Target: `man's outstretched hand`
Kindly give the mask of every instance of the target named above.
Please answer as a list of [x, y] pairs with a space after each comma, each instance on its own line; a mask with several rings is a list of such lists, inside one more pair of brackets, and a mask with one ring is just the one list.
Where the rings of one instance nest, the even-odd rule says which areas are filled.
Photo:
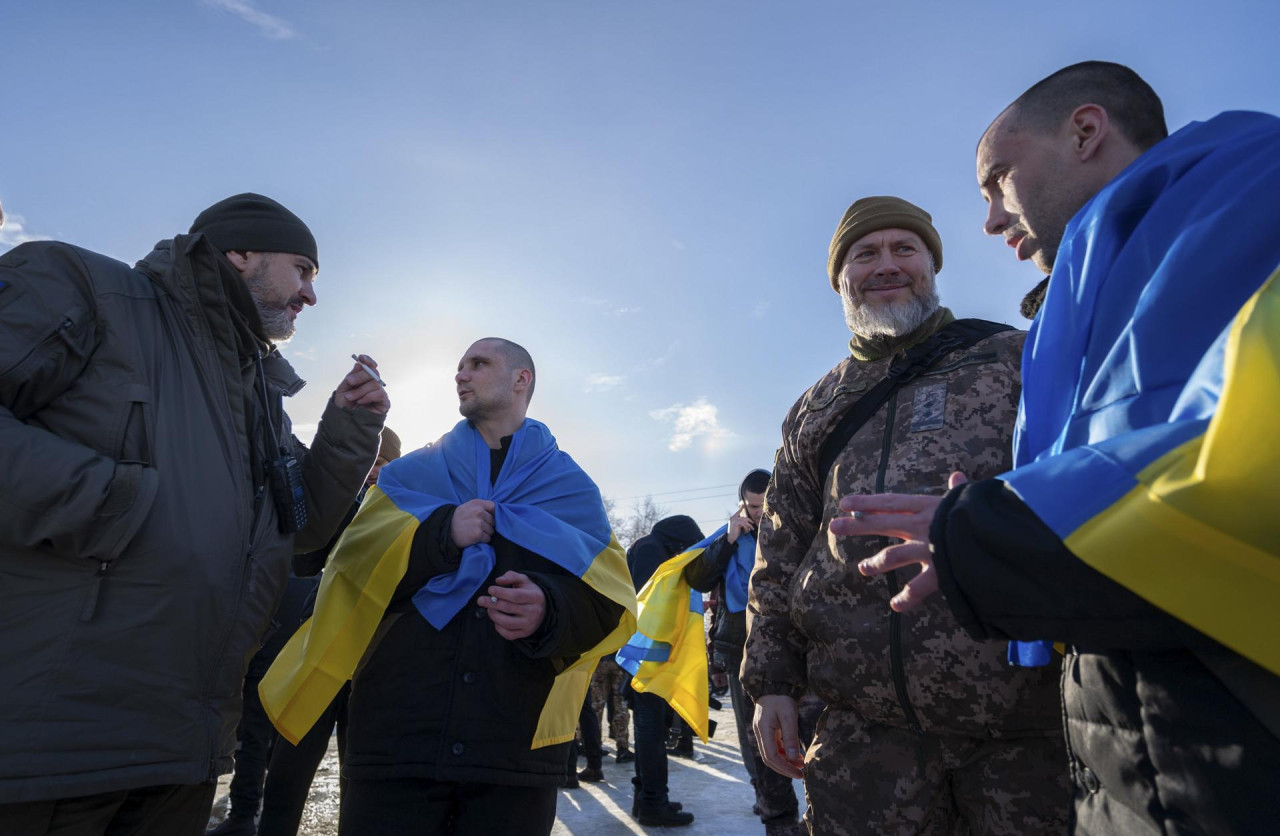
[[[841, 536], [886, 536], [903, 539], [903, 543], [890, 546], [858, 564], [859, 571], [865, 576], [873, 577], [914, 564], [921, 565], [921, 571], [903, 586], [902, 590], [891, 600], [890, 607], [896, 612], [905, 612], [915, 609], [939, 589], [928, 539], [929, 528], [942, 497], [893, 494], [862, 495], [850, 494], [840, 499], [840, 509], [852, 516], [834, 518], [830, 525], [831, 533]], [[955, 472], [949, 477], [947, 487], [951, 489], [968, 481], [963, 473]]]

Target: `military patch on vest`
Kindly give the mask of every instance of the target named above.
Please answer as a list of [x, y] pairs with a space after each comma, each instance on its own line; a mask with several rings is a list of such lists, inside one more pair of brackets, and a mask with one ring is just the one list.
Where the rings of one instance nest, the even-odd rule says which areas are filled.
[[916, 432], [943, 429], [947, 394], [947, 385], [945, 381], [939, 383], [923, 385], [914, 390], [913, 411], [909, 432]]

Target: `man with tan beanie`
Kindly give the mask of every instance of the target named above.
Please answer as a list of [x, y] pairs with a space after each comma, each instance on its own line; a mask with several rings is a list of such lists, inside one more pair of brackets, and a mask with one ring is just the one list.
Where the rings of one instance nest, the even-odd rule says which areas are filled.
[[[851, 493], [937, 493], [953, 470], [986, 479], [1012, 467], [1010, 440], [1019, 401], [1022, 332], [980, 320], [958, 320], [940, 304], [934, 277], [942, 265], [942, 243], [927, 212], [897, 197], [867, 197], [847, 209], [831, 242], [827, 272], [851, 330], [850, 353], [798, 400], [786, 418], [758, 534], [758, 553], [751, 579], [742, 685], [756, 702], [755, 726], [761, 757], [774, 770], [806, 781], [811, 832], [823, 834], [1049, 834], [1065, 830], [1070, 802], [1054, 672], [1007, 665], [1005, 644], [969, 639], [943, 603], [932, 603], [904, 616], [887, 605], [901, 586], [897, 577], [863, 578], [855, 566], [882, 548], [881, 538], [832, 536], [828, 529], [841, 497]], [[811, 745], [798, 739], [796, 701], [807, 690], [828, 704]]]

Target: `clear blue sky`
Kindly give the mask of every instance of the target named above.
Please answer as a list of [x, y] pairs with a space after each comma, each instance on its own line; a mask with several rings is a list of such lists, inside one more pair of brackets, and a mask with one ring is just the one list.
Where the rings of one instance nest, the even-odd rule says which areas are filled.
[[[1026, 87], [1063, 65], [1095, 57], [1130, 64], [1162, 94], [1171, 129], [1233, 107], [1280, 112], [1280, 62], [1274, 50], [1280, 3], [1056, 3], [650, 2], [334, 2], [330, 0], [5, 0], [1, 13], [4, 118], [0, 123], [0, 198], [11, 221], [0, 233], [0, 251], [27, 236], [63, 239], [132, 262], [220, 197], [249, 189], [276, 197], [308, 221], [320, 242], [319, 306], [304, 312], [286, 354], [310, 384], [288, 407], [306, 438], [353, 351], [377, 357], [394, 398], [390, 423], [412, 448], [434, 439], [458, 420], [451, 374], [467, 344], [480, 336], [506, 336], [527, 346], [540, 367], [533, 409], [610, 496], [648, 495], [711, 526], [733, 506], [732, 489], [666, 494], [735, 482], [750, 468], [770, 465], [781, 420], [794, 399], [845, 354], [848, 334], [824, 273], [827, 242], [847, 203], [868, 194], [900, 194], [932, 211], [947, 254], [939, 290], [956, 313], [1017, 322], [1017, 301], [1040, 276], [979, 230], [984, 210], [974, 182], [973, 149], [987, 122]], [[676, 436], [681, 417], [693, 435]]]

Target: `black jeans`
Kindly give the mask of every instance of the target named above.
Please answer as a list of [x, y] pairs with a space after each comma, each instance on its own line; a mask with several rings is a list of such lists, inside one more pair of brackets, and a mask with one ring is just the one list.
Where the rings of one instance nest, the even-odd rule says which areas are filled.
[[200, 784], [154, 786], [64, 799], [8, 804], [0, 804], [0, 831], [6, 836], [145, 836], [202, 836], [207, 826], [216, 787], [215, 781]]
[[636, 775], [638, 780], [640, 806], [651, 808], [658, 807], [668, 801], [668, 766], [666, 746], [667, 728], [666, 720], [668, 709], [667, 703], [660, 697], [651, 693], [640, 693], [631, 691], [633, 712]]
[[[347, 718], [347, 708], [350, 685], [348, 681], [313, 728], [295, 746], [282, 738], [278, 738], [272, 750], [263, 793], [261, 818], [258, 823], [258, 836], [296, 836], [315, 772], [325, 755], [335, 724], [337, 728], [339, 764], [344, 759]], [[345, 792], [345, 779], [339, 779], [340, 795]]]
[[[738, 673], [742, 661], [730, 659], [727, 671], [731, 701], [738, 729], [738, 736], [743, 762], [750, 776], [761, 821], [767, 823], [774, 821], [794, 821], [798, 812], [798, 803], [791, 779], [776, 772], [764, 764], [759, 755], [758, 746], [753, 729], [754, 703], [742, 688]], [[804, 728], [809, 725], [802, 721], [799, 725]], [[803, 740], [803, 745], [807, 745], [808, 740]]]
[[348, 780], [342, 801], [338, 836], [417, 836], [421, 834], [450, 834], [454, 836], [547, 836], [554, 825], [558, 788], [527, 787], [469, 783], [455, 783], [412, 778], [402, 779]]
[[586, 759], [588, 768], [599, 770], [602, 766], [602, 732], [598, 716], [593, 709], [589, 694], [580, 713], [579, 728], [583, 753]]
[[261, 704], [258, 694], [259, 678], [245, 678], [243, 689], [243, 711], [237, 730], [238, 743], [235, 753], [235, 770], [228, 789], [230, 805], [228, 817], [252, 818], [257, 815], [263, 792], [264, 780], [273, 743], [278, 736]]

